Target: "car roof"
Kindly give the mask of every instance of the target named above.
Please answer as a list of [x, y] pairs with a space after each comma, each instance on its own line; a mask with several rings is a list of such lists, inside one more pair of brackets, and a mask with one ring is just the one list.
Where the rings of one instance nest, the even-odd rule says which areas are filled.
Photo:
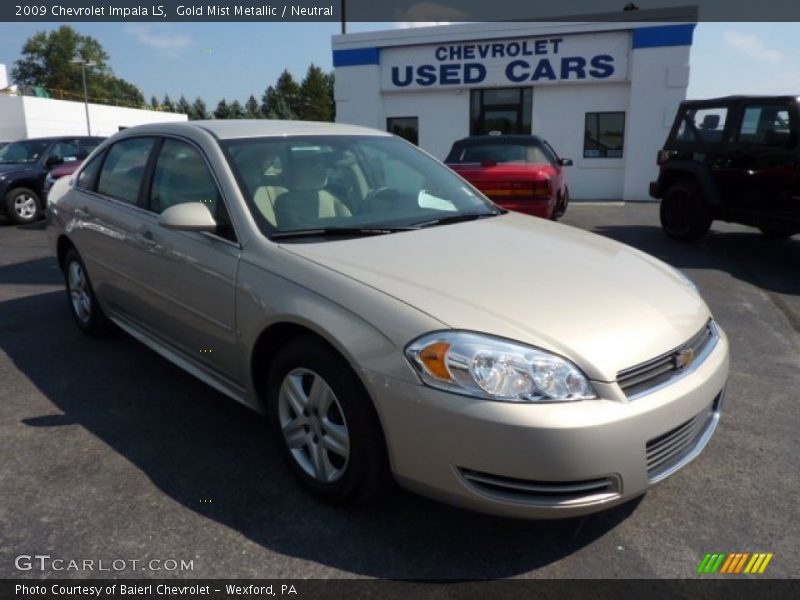
[[75, 135], [46, 136], [26, 138], [7, 142], [8, 143], [12, 143], [18, 141], [22, 142], [27, 141], [32, 141], [51, 142], [63, 140], [86, 139], [92, 139], [103, 140], [107, 138], [101, 136]]
[[481, 135], [468, 137], [457, 140], [454, 144], [461, 145], [465, 145], [493, 143], [540, 143], [544, 140], [540, 136], [532, 135], [511, 134], [507, 135]]
[[707, 99], [688, 99], [683, 101], [682, 104], [701, 104], [724, 103], [732, 103], [736, 102], [757, 100], [764, 101], [774, 101], [797, 102], [800, 98], [799, 96], [785, 95], [776, 96], [766, 95], [731, 95], [729, 96], [719, 97]]
[[235, 139], [261, 137], [305, 135], [366, 135], [390, 137], [391, 134], [374, 129], [346, 124], [322, 122], [286, 120], [246, 119], [231, 119], [227, 120], [202, 120], [162, 123], [137, 126], [126, 129], [125, 133], [132, 132], [171, 133], [176, 134], [185, 133], [191, 130], [204, 130], [219, 139]]

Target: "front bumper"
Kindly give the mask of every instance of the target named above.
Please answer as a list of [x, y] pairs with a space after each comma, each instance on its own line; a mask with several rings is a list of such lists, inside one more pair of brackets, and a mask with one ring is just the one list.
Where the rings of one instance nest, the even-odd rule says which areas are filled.
[[[522, 518], [556, 518], [576, 516], [601, 510], [641, 495], [654, 484], [691, 461], [707, 443], [716, 425], [728, 371], [728, 346], [726, 336], [720, 330], [720, 338], [708, 357], [687, 376], [634, 400], [627, 400], [616, 383], [594, 383], [600, 399], [576, 402], [544, 404], [520, 404], [488, 401], [448, 393], [367, 372], [362, 373], [381, 417], [394, 474], [402, 486], [462, 507], [489, 513]], [[681, 445], [673, 463], [661, 463], [659, 470], [651, 467], [655, 457]]]

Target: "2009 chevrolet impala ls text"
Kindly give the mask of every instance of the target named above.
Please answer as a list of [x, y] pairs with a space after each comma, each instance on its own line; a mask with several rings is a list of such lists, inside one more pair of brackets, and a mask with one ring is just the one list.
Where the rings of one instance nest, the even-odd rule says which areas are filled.
[[75, 177], [58, 180], [51, 191], [47, 227], [68, 287], [70, 307], [78, 327], [90, 334], [103, 333], [112, 323], [226, 395], [267, 414], [276, 439], [298, 480], [316, 496], [334, 503], [352, 503], [375, 497], [395, 480], [412, 490], [472, 509], [518, 517], [547, 518], [586, 514], [633, 498], [689, 462], [705, 447], [717, 423], [728, 370], [728, 342], [693, 285], [680, 272], [644, 253], [585, 231], [499, 209], [453, 172], [403, 140], [368, 128], [300, 122], [199, 121], [130, 128], [111, 137], [92, 154]]

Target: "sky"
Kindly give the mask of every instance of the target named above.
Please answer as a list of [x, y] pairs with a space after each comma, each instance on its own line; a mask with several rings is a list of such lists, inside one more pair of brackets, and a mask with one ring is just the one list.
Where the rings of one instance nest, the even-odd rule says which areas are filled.
[[[259, 100], [266, 86], [273, 84], [285, 67], [300, 80], [311, 62], [328, 71], [332, 69], [331, 36], [340, 32], [340, 23], [265, 23], [76, 23], [72, 25], [81, 33], [97, 38], [111, 56], [110, 64], [115, 74], [138, 86], [148, 100], [153, 94], [160, 99], [167, 93], [175, 100], [183, 93], [190, 101], [200, 95], [212, 109], [221, 98], [244, 101], [253, 93]], [[800, 37], [800, 23], [699, 23], [695, 31], [688, 98], [699, 98], [733, 94], [800, 94], [800, 55], [797, 41]], [[6, 64], [9, 74], [25, 40], [38, 31], [56, 28], [58, 23], [0, 23], [0, 63]], [[348, 32], [392, 27], [396, 24], [349, 23]]]

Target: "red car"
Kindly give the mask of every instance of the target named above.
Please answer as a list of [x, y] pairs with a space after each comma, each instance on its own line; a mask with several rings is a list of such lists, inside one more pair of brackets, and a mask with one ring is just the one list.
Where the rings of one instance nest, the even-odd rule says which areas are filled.
[[445, 162], [452, 169], [496, 203], [504, 208], [539, 217], [556, 220], [565, 213], [569, 200], [569, 193], [563, 167], [572, 166], [572, 160], [559, 157], [547, 141], [537, 136], [521, 135], [490, 135], [465, 138], [455, 142]]
[[55, 167], [50, 170], [45, 179], [42, 190], [45, 199], [56, 180], [62, 177], [71, 175], [79, 168], [83, 161], [84, 160], [73, 160], [75, 161], [66, 162]]

